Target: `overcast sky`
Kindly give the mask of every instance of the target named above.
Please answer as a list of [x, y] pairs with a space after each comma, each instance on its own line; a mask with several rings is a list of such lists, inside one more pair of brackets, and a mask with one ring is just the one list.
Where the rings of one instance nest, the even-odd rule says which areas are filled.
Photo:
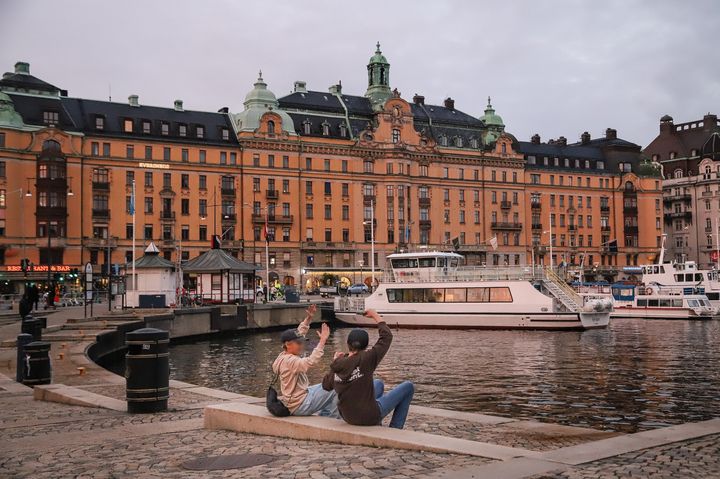
[[0, 70], [11, 71], [16, 60], [29, 61], [31, 73], [81, 98], [107, 99], [111, 85], [113, 101], [126, 101], [128, 94], [139, 94], [141, 103], [172, 106], [174, 98], [184, 99], [186, 109], [216, 110], [225, 105], [238, 112], [261, 67], [270, 89], [280, 96], [289, 92], [295, 80], [307, 80], [309, 89], [323, 91], [341, 79], [344, 93], [362, 95], [366, 87], [366, 65], [378, 40], [391, 65], [390, 83], [410, 102], [414, 93], [424, 94], [427, 103], [439, 103], [451, 95], [457, 108], [475, 116], [482, 116], [488, 95], [509, 132], [524, 140], [537, 132], [545, 140], [563, 135], [574, 141], [585, 130], [598, 137], [608, 127], [617, 128], [619, 136], [646, 146], [658, 132], [658, 119], [667, 112], [678, 122], [696, 120], [709, 111], [720, 115], [720, 0], [486, 1], [319, 1], [275, 0], [259, 2], [222, 0], [204, 1], [120, 1], [0, 0]]

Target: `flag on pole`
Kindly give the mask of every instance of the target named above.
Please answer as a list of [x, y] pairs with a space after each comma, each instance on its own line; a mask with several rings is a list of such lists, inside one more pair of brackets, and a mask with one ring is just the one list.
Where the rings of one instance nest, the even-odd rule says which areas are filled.
[[268, 220], [266, 215], [266, 220], [264, 226], [263, 232], [264, 236], [266, 242], [269, 241], [269, 235]]
[[493, 236], [495, 237], [490, 238], [489, 242], [493, 250], [497, 250], [498, 245], [497, 236]]
[[134, 184], [133, 182], [132, 194], [130, 197], [129, 210], [129, 214], [133, 216], [135, 215], [135, 191]]

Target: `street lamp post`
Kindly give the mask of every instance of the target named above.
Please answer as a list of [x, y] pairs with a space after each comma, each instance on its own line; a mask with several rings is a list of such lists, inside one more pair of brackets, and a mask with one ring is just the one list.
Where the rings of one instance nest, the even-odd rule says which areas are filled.
[[372, 292], [374, 284], [375, 256], [375, 251], [374, 228], [374, 200], [370, 200], [370, 205], [371, 209], [370, 214], [370, 219], [369, 223], [366, 221], [363, 222], [364, 225], [370, 225], [371, 255], [370, 261], [371, 273], [371, 279], [370, 292]]
[[[265, 207], [261, 207], [260, 211], [265, 210], [265, 225], [264, 229], [265, 237], [265, 250], [266, 274], [265, 281], [266, 285], [265, 292], [266, 302], [269, 302], [270, 289], [269, 276], [269, 244], [268, 225], [269, 207], [266, 205]], [[243, 207], [250, 207], [254, 208], [254, 206], [247, 203], [243, 203]], [[253, 215], [255, 210], [253, 209]]]

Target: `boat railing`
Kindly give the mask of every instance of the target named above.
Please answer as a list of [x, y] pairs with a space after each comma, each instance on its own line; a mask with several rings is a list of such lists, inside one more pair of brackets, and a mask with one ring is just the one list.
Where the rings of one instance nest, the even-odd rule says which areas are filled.
[[360, 297], [354, 297], [340, 296], [335, 298], [334, 310], [338, 312], [352, 312], [362, 314], [365, 312], [365, 302], [364, 298]]
[[521, 266], [465, 266], [452, 270], [444, 271], [417, 269], [410, 268], [406, 270], [385, 270], [381, 282], [388, 283], [408, 283], [453, 282], [491, 281], [514, 280], [524, 280], [529, 281], [546, 279], [545, 269], [541, 267]]

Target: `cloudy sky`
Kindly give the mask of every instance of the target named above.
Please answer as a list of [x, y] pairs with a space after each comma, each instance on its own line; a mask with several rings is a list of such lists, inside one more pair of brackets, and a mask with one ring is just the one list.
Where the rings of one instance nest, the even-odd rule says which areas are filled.
[[183, 99], [187, 109], [216, 110], [225, 105], [238, 112], [260, 68], [270, 88], [279, 96], [290, 91], [295, 80], [306, 80], [310, 89], [323, 91], [341, 79], [345, 93], [362, 95], [366, 87], [366, 65], [378, 40], [391, 65], [391, 84], [409, 101], [415, 93], [424, 94], [428, 103], [440, 103], [447, 95], [455, 99], [457, 108], [477, 116], [482, 115], [488, 95], [510, 131], [523, 140], [538, 132], [544, 140], [562, 135], [573, 141], [585, 130], [598, 137], [608, 127], [617, 128], [619, 136], [646, 145], [658, 131], [658, 118], [668, 112], [679, 122], [696, 120], [709, 111], [720, 114], [720, 54], [717, 35], [720, 22], [720, 0], [627, 0], [483, 1], [365, 0], [360, 2], [276, 0], [259, 2], [222, 0], [204, 1], [120, 1], [0, 0], [0, 70], [11, 71], [16, 60], [29, 61], [33, 74], [82, 98], [106, 99], [111, 89], [113, 100], [125, 101], [129, 94], [139, 94], [141, 103], [171, 106], [175, 98]]

